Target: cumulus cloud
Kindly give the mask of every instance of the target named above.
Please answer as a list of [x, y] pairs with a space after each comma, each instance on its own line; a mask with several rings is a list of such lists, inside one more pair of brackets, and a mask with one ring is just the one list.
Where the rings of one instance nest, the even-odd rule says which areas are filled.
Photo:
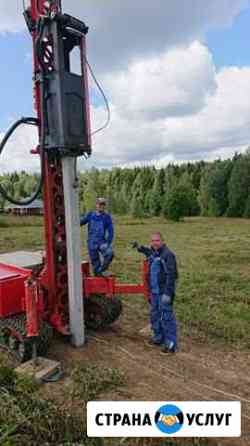
[[131, 64], [127, 71], [109, 74], [105, 81], [111, 100], [119, 104], [120, 113], [128, 116], [131, 118], [138, 118], [154, 120], [168, 116], [182, 116], [191, 114], [199, 111], [204, 105], [210, 95], [214, 94], [216, 88], [215, 69], [212, 60], [211, 54], [205, 46], [196, 41], [192, 43], [189, 47], [180, 47], [166, 52], [158, 57], [146, 59], [141, 59], [137, 62]]
[[23, 31], [25, 27], [24, 20], [22, 15], [23, 9], [22, 0], [14, 0], [8, 1], [4, 0], [0, 0], [0, 33], [13, 32], [18, 32]]
[[[37, 130], [35, 127], [27, 126], [20, 126], [18, 129], [9, 140], [5, 147], [4, 151], [1, 155], [0, 164], [0, 174], [6, 172], [25, 170], [26, 172], [30, 172], [39, 171], [40, 167], [40, 163], [38, 155], [31, 155], [29, 151], [36, 147], [38, 143], [38, 139]], [[1, 141], [4, 133], [0, 133], [0, 139]]]
[[[224, 68], [216, 72], [211, 56], [205, 53], [209, 53], [207, 48], [196, 43], [177, 51], [184, 51], [177, 56], [192, 60], [193, 64], [185, 64], [184, 77], [188, 85], [187, 101], [183, 102], [181, 107], [182, 89], [179, 74], [179, 64], [173, 64], [171, 76], [167, 75], [161, 70], [153, 74], [149, 71], [145, 71], [132, 82], [131, 73], [137, 72], [137, 63], [129, 67], [128, 71], [121, 74], [113, 79], [109, 77], [112, 105], [112, 123], [109, 129], [94, 139], [95, 161], [104, 166], [108, 163], [112, 165], [129, 163], [138, 164], [142, 162], [153, 162], [163, 164], [170, 160], [183, 160], [210, 159], [219, 156], [223, 157], [232, 155], [236, 149], [240, 151], [249, 145], [250, 139], [250, 107], [248, 99], [250, 92], [250, 67], [241, 68], [233, 67]], [[158, 61], [154, 58], [154, 63], [159, 66], [164, 65], [166, 55], [162, 54]], [[98, 122], [103, 113], [100, 109], [94, 111], [98, 116]], [[151, 66], [150, 59], [143, 62], [144, 66]], [[206, 78], [203, 73], [211, 73]], [[147, 89], [145, 85], [153, 87]], [[152, 76], [157, 78], [152, 81]], [[168, 54], [168, 58], [174, 57]]]
[[[211, 55], [207, 47], [196, 42], [188, 46], [165, 52], [157, 57], [149, 58], [131, 63], [127, 71], [119, 72], [117, 76], [107, 74], [105, 83], [110, 95], [112, 121], [108, 129], [93, 138], [93, 157], [87, 162], [81, 162], [81, 168], [88, 168], [92, 166], [107, 167], [122, 165], [152, 164], [163, 165], [170, 161], [179, 162], [183, 160], [210, 159], [220, 156], [224, 157], [232, 155], [235, 150], [241, 151], [250, 143], [250, 105], [248, 99], [250, 95], [250, 67], [227, 67], [216, 72]], [[30, 133], [31, 128], [24, 128], [9, 142], [0, 170], [19, 169], [33, 170], [38, 167], [38, 162], [34, 156], [30, 157], [28, 149], [35, 145], [35, 131]], [[97, 107], [91, 106], [93, 131], [103, 124], [106, 118], [104, 108], [100, 105]], [[186, 70], [180, 70], [179, 60], [182, 60]]]
[[[187, 1], [179, 0], [170, 1], [162, 0], [147, 1], [141, 0], [128, 0], [124, 1], [110, 0], [62, 0], [63, 10], [85, 20], [90, 27], [88, 40], [89, 56], [99, 71], [111, 71], [122, 66], [126, 67], [129, 61], [138, 56], [154, 55], [162, 53], [165, 49], [184, 44], [186, 45], [197, 39], [201, 39], [207, 30], [216, 27], [227, 26], [231, 24], [234, 17], [249, 5], [249, 0], [212, 0], [205, 2], [198, 0]], [[22, 16], [22, 0], [0, 0], [0, 32], [15, 32], [26, 28]], [[31, 0], [25, 0], [27, 6]]]
[[187, 1], [179, 0], [170, 1], [162, 0], [147, 1], [143, 0], [128, 0], [124, 1], [110, 0], [100, 0], [96, 1], [90, 0], [63, 0], [63, 9], [85, 19], [90, 28], [88, 40], [90, 56], [98, 70], [110, 71], [121, 66], [125, 67], [134, 57], [159, 54], [166, 49], [171, 47], [190, 43], [194, 40], [202, 38], [207, 30], [212, 28], [230, 25], [237, 14], [249, 5], [249, 0], [212, 0], [205, 2], [198, 0]]
[[166, 120], [166, 127], [163, 138], [166, 145], [170, 151], [174, 152], [177, 158], [187, 155], [194, 158], [206, 157], [210, 153], [230, 153], [243, 147], [249, 145], [250, 139], [249, 118], [250, 120], [250, 106], [246, 99], [250, 93], [250, 86], [249, 82], [250, 72], [250, 67], [241, 68], [231, 67], [220, 70], [216, 75], [217, 87], [216, 93], [208, 98], [207, 105], [203, 108], [199, 114], [181, 119], [170, 118]]
[[[93, 61], [111, 104], [112, 120], [110, 127], [102, 133], [95, 136], [93, 140], [93, 157], [86, 163], [81, 162], [81, 167], [110, 167], [116, 165], [131, 165], [154, 162], [159, 166], [174, 160], [178, 162], [182, 160], [209, 159], [219, 156], [228, 157], [236, 150], [240, 151], [249, 145], [250, 135], [250, 107], [248, 99], [250, 95], [250, 68], [225, 67], [216, 72], [211, 53], [202, 42], [205, 31], [212, 27], [230, 25], [236, 14], [249, 5], [249, 0], [212, 0], [206, 4], [198, 0], [193, 0], [191, 9], [190, 2], [158, 0], [153, 2], [135, 1], [99, 0], [95, 2], [91, 0], [63, 0], [64, 10], [81, 17], [92, 27], [89, 36], [89, 57]], [[38, 170], [38, 162], [35, 156], [30, 157], [28, 148], [35, 144], [35, 136], [31, 128], [24, 128], [10, 141], [7, 152], [0, 165], [0, 171], [12, 169]], [[0, 0], [0, 31], [19, 31], [22, 27], [22, 19], [20, 13], [21, 1], [13, 0], [7, 3]], [[105, 120], [105, 109], [95, 100], [98, 106], [92, 107], [93, 129], [98, 128]]]

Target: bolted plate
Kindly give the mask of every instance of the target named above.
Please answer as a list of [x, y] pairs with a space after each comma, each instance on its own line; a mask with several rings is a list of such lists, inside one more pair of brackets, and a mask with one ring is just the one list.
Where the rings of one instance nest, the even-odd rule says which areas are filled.
[[59, 362], [42, 357], [38, 357], [37, 360], [37, 365], [36, 363], [35, 365], [33, 360], [28, 361], [19, 366], [15, 369], [15, 372], [19, 374], [26, 374], [34, 378], [36, 382], [40, 383], [39, 384], [61, 370], [61, 366]]

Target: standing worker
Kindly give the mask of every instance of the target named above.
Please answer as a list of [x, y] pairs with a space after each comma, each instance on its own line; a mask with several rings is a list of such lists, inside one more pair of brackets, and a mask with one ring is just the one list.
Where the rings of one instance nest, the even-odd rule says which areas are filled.
[[153, 336], [149, 342], [154, 345], [162, 345], [162, 352], [167, 353], [174, 353], [177, 349], [177, 328], [176, 319], [173, 306], [176, 288], [176, 282], [178, 278], [178, 274], [176, 258], [173, 252], [165, 245], [161, 234], [158, 232], [151, 235], [151, 247], [140, 246], [136, 241], [131, 246], [146, 256], [149, 262], [149, 285], [151, 293], [151, 310], [150, 314]]
[[88, 250], [94, 273], [97, 276], [108, 276], [108, 273], [105, 272], [108, 268], [112, 261], [114, 256], [112, 246], [114, 235], [114, 230], [111, 216], [105, 212], [106, 204], [106, 198], [98, 198], [96, 201], [96, 210], [88, 213], [80, 218], [80, 226], [88, 224]]

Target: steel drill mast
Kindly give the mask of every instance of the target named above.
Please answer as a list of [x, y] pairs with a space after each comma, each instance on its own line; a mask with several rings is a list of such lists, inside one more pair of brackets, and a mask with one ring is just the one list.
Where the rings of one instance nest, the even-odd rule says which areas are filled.
[[[71, 227], [71, 223], [76, 217], [78, 210], [73, 209], [73, 218], [69, 208], [67, 214], [68, 220], [66, 237], [65, 194], [70, 201], [77, 191], [64, 190], [64, 182], [63, 173], [73, 178], [75, 174], [73, 161], [78, 156], [90, 152], [90, 133], [85, 36], [88, 30], [85, 24], [67, 15], [62, 15], [60, 0], [31, 0], [31, 9], [26, 11], [26, 18], [33, 38], [34, 78], [34, 86], [35, 104], [39, 125], [40, 144], [38, 148], [42, 161], [46, 251], [45, 266], [39, 277], [39, 282], [43, 292], [43, 304], [48, 314], [48, 320], [56, 330], [64, 334], [69, 334], [69, 284], [74, 287], [77, 272], [73, 271], [74, 277], [69, 277], [76, 261], [78, 265], [79, 281], [82, 290], [82, 281], [80, 277], [79, 254], [77, 259], [70, 256], [71, 269], [68, 264], [67, 237], [71, 242], [68, 246], [73, 246], [72, 231], [74, 232], [74, 242], [78, 248], [80, 244], [80, 233], [75, 237], [76, 228]], [[72, 49], [78, 46], [80, 50], [82, 73], [78, 76], [70, 72], [70, 57]], [[83, 341], [83, 333], [78, 333], [78, 338], [75, 343], [80, 345]], [[77, 184], [68, 183], [67, 187], [77, 188]], [[73, 313], [81, 311], [82, 304]], [[77, 300], [82, 302], [82, 291], [80, 295]], [[75, 196], [74, 206], [78, 204]], [[73, 288], [72, 292], [79, 292], [79, 285], [78, 291]]]
[[[39, 146], [31, 152], [40, 157], [42, 170], [41, 179], [31, 197], [19, 200], [9, 195], [3, 184], [0, 184], [0, 194], [14, 205], [27, 206], [42, 193], [44, 204], [44, 215], [46, 250], [44, 261], [41, 268], [21, 268], [12, 264], [0, 263], [0, 345], [16, 355], [23, 362], [33, 355], [45, 355], [53, 334], [53, 329], [65, 335], [71, 335], [72, 342], [76, 347], [84, 344], [84, 321], [88, 329], [106, 328], [119, 318], [123, 306], [115, 294], [144, 294], [148, 300], [149, 294], [147, 282], [148, 266], [146, 262], [143, 271], [143, 280], [141, 284], [118, 284], [114, 275], [108, 278], [91, 276], [89, 262], [81, 262], [79, 212], [79, 194], [76, 170], [77, 157], [90, 155], [91, 151], [88, 86], [87, 77], [86, 36], [88, 29], [83, 22], [67, 14], [62, 13], [60, 0], [30, 0], [29, 5], [23, 13], [33, 41], [33, 65], [34, 103], [37, 117], [21, 118], [11, 126], [0, 143], [0, 156], [15, 129], [21, 125], [38, 126]], [[72, 53], [78, 47], [80, 73], [75, 73], [72, 66]], [[85, 313], [85, 322], [83, 316], [83, 306]]]

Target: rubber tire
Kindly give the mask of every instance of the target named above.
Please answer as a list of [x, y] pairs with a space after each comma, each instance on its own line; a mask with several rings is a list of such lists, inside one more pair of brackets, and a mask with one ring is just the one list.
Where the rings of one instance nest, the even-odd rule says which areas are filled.
[[116, 321], [120, 316], [122, 312], [122, 303], [120, 299], [115, 296], [111, 298], [101, 295], [91, 295], [91, 297], [87, 298], [84, 303], [85, 311], [84, 310], [85, 318], [85, 324], [88, 329], [95, 330], [99, 330], [104, 329], [108, 327]]

